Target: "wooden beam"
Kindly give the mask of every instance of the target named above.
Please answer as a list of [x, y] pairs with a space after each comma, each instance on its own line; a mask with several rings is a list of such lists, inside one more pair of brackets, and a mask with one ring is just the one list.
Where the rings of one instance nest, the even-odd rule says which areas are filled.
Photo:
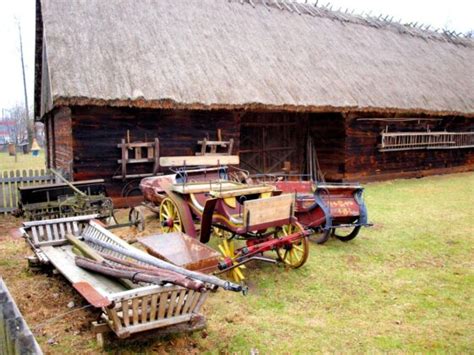
[[239, 165], [239, 156], [235, 155], [213, 155], [211, 156], [185, 156], [163, 157], [159, 158], [160, 166], [167, 167], [192, 166], [207, 166], [230, 165]]

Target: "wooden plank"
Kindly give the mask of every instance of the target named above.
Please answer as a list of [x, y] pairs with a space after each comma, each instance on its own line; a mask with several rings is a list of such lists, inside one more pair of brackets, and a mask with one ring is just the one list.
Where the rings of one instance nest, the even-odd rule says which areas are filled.
[[143, 296], [141, 299], [141, 323], [143, 323], [147, 322], [148, 309], [148, 305], [150, 300], [150, 296]]
[[182, 314], [184, 314], [188, 313], [189, 310], [192, 303], [192, 301], [196, 292], [192, 290], [189, 290], [187, 294], [187, 296], [185, 304], [182, 310]]
[[154, 321], [156, 319], [157, 313], [158, 294], [154, 294], [151, 296], [150, 315], [150, 321]]
[[207, 166], [230, 165], [239, 165], [239, 156], [235, 155], [224, 155], [218, 156], [212, 155], [214, 156], [183, 156], [165, 157], [161, 157], [159, 161], [160, 166], [167, 167], [192, 166]]
[[195, 292], [194, 295], [192, 302], [190, 306], [189, 312], [193, 313], [195, 312], [195, 308], [198, 303], [199, 299], [200, 299], [201, 295], [199, 292]]
[[275, 187], [270, 185], [263, 185], [261, 186], [243, 186], [236, 189], [230, 190], [213, 190], [208, 193], [215, 198], [225, 198], [238, 196], [254, 194], [271, 192], [275, 190]]
[[59, 233], [59, 228], [57, 224], [58, 223], [54, 223], [52, 226], [53, 230], [53, 240], [58, 240], [62, 239], [60, 234]]
[[[127, 149], [130, 148], [142, 147], [146, 148], [149, 147], [153, 147], [154, 143], [155, 142], [136, 142], [134, 143], [125, 143], [117, 144], [117, 148], [126, 147]], [[121, 140], [124, 141], [124, 140], [125, 139]]]
[[122, 139], [121, 142], [122, 143], [121, 150], [121, 156], [122, 158], [120, 162], [118, 163], [122, 165], [121, 169], [122, 173], [122, 177], [126, 178], [125, 177], [127, 174], [126, 165], [128, 158], [128, 151], [126, 146], [125, 145], [125, 139]]
[[54, 236], [52, 232], [52, 229], [50, 224], [48, 224], [45, 226], [46, 234], [46, 240], [48, 241], [52, 241], [54, 240]]
[[197, 303], [193, 309], [193, 313], [197, 313], [201, 310], [200, 309], [206, 300], [209, 295], [209, 293], [207, 292], [205, 293], [201, 293], [199, 294], [199, 298]]
[[169, 299], [168, 304], [168, 308], [166, 316], [168, 318], [172, 316], [173, 315], [173, 311], [176, 304], [176, 298], [178, 294], [178, 292], [177, 291], [173, 291]]
[[75, 256], [70, 245], [60, 246], [62, 247], [43, 246], [39, 248], [47, 257], [56, 269], [71, 283], [83, 282], [87, 282], [103, 296], [108, 296], [125, 290], [125, 287], [117, 281], [113, 280], [101, 275], [87, 271], [77, 266], [76, 265], [74, 260]]
[[187, 292], [186, 288], [185, 290], [184, 288], [180, 293], [177, 300], [176, 311], [175, 309], [174, 315], [177, 316], [181, 314], [181, 311], [185, 303], [185, 296]]
[[23, 222], [23, 227], [40, 226], [50, 224], [58, 223], [63, 223], [77, 221], [86, 221], [94, 219], [100, 216], [97, 214], [92, 214], [90, 215], [78, 216], [59, 218], [46, 220], [32, 221]]
[[194, 193], [207, 192], [212, 191], [231, 190], [247, 186], [240, 183], [235, 182], [223, 181], [216, 182], [193, 183], [181, 184], [172, 184], [172, 190], [181, 194]]
[[134, 147], [135, 159], [136, 160], [141, 160], [142, 158], [142, 152], [141, 147]]
[[134, 298], [133, 300], [132, 298], [132, 319], [133, 325], [137, 325], [138, 324], [139, 316], [138, 311], [139, 313], [139, 304], [140, 300], [138, 298]]
[[[135, 159], [129, 159], [125, 161], [127, 165], [128, 164], [131, 164], [146, 163], [154, 162], [155, 161], [154, 158], [139, 158]], [[121, 159], [119, 159], [118, 162], [120, 164], [124, 161]]]
[[34, 225], [31, 229], [33, 239], [33, 243], [34, 245], [38, 245], [39, 244], [39, 240], [37, 231], [37, 227], [35, 226]]
[[[159, 160], [160, 156], [160, 152], [159, 139], [157, 138], [155, 138], [154, 145], [154, 157], [153, 155], [154, 160], [153, 173], [155, 175], [157, 174], [160, 166]], [[150, 156], [149, 157], [150, 159]]]
[[290, 194], [282, 194], [284, 195], [245, 201], [244, 204], [244, 211], [243, 213], [245, 226], [255, 226], [289, 218], [294, 215], [294, 195]]
[[122, 315], [125, 327], [129, 326], [130, 322], [129, 313], [129, 302], [128, 300], [124, 300], [121, 304], [122, 304]]
[[[174, 324], [185, 323], [191, 321], [192, 315], [188, 313], [187, 315], [183, 315], [175, 317], [169, 318], [159, 319], [155, 321], [142, 324], [132, 325], [128, 327], [123, 329], [123, 333], [131, 334], [145, 331], [169, 326]], [[116, 333], [120, 336], [121, 332]], [[191, 328], [191, 325], [188, 326]]]
[[168, 293], [166, 292], [164, 292], [160, 294], [159, 309], [158, 315], [158, 319], [163, 319], [165, 316], [165, 312], [167, 308], [168, 304]]

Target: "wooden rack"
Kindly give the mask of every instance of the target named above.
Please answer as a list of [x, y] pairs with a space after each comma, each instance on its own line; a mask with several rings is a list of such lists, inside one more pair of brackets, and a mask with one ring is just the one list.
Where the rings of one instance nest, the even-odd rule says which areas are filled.
[[474, 147], [474, 132], [399, 132], [389, 133], [384, 130], [381, 134], [381, 144], [379, 148], [380, 151], [399, 151], [408, 150], [431, 149], [451, 149], [470, 148]]
[[[121, 149], [121, 159], [117, 160], [120, 165], [121, 163], [121, 175], [117, 175], [112, 178], [116, 179], [139, 178], [156, 175], [159, 168], [159, 139], [155, 137], [154, 142], [127, 142], [126, 139], [122, 139], [120, 144], [116, 146]], [[152, 173], [140, 174], [128, 174], [127, 169], [127, 165], [132, 164], [142, 164], [144, 163], [153, 163], [153, 168]]]
[[[196, 155], [231, 155], [233, 147], [234, 141], [232, 138], [228, 141], [212, 141], [205, 139], [198, 141], [198, 144], [201, 145], [201, 150], [198, 152], [196, 152]], [[223, 148], [225, 150], [217, 152], [219, 148]]]

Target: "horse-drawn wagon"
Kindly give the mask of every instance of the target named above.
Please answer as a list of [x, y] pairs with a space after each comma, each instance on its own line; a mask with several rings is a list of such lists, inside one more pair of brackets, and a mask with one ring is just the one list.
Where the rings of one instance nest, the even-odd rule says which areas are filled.
[[[218, 247], [224, 258], [216, 265], [220, 272], [229, 272], [233, 279], [237, 281], [244, 279], [242, 271], [245, 264], [252, 260], [257, 260], [275, 263], [275, 259], [264, 257], [263, 252], [275, 251], [278, 259], [290, 267], [298, 268], [306, 262], [309, 250], [306, 232], [294, 216], [295, 208], [294, 194], [282, 194], [274, 186], [266, 184], [250, 185], [228, 180], [226, 164], [238, 163], [238, 157], [232, 156], [212, 157], [205, 157], [207, 165], [215, 165], [211, 168], [181, 169], [174, 174], [142, 179], [140, 186], [149, 207], [159, 214], [161, 225], [164, 232], [175, 232], [182, 231], [191, 236], [197, 238], [203, 243], [209, 242], [212, 232], [222, 237], [222, 242]], [[195, 157], [160, 158], [160, 165], [170, 167], [187, 166]], [[243, 240], [245, 245], [239, 248], [233, 243], [237, 240]], [[203, 157], [199, 157], [199, 161], [203, 162]]]

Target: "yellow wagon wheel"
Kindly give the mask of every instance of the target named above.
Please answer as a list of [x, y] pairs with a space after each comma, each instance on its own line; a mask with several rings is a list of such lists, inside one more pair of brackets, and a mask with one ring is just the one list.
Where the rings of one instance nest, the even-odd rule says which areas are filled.
[[[298, 268], [302, 266], [306, 261], [308, 257], [309, 251], [309, 247], [308, 238], [305, 236], [300, 239], [296, 240], [292, 243], [281, 247], [276, 250], [278, 257], [282, 261], [287, 265], [292, 268]], [[304, 230], [302, 226], [299, 223], [282, 226], [275, 236], [280, 237], [284, 237], [292, 234], [298, 232], [303, 232]]]
[[159, 217], [161, 226], [164, 233], [177, 232], [182, 232], [183, 230], [182, 219], [179, 213], [178, 208], [173, 200], [169, 198], [165, 198], [162, 202], [160, 206], [160, 213]]
[[[230, 239], [231, 233], [222, 229], [214, 228], [214, 234], [221, 238], [222, 242], [218, 246], [219, 249], [223, 257], [223, 261], [226, 262], [226, 260], [232, 259], [236, 256], [235, 253], [235, 244], [234, 240]], [[243, 264], [232, 269], [227, 272], [228, 276], [235, 282], [239, 283], [245, 279], [245, 277], [242, 270], [246, 268]], [[237, 264], [237, 262], [233, 262], [233, 265]]]

